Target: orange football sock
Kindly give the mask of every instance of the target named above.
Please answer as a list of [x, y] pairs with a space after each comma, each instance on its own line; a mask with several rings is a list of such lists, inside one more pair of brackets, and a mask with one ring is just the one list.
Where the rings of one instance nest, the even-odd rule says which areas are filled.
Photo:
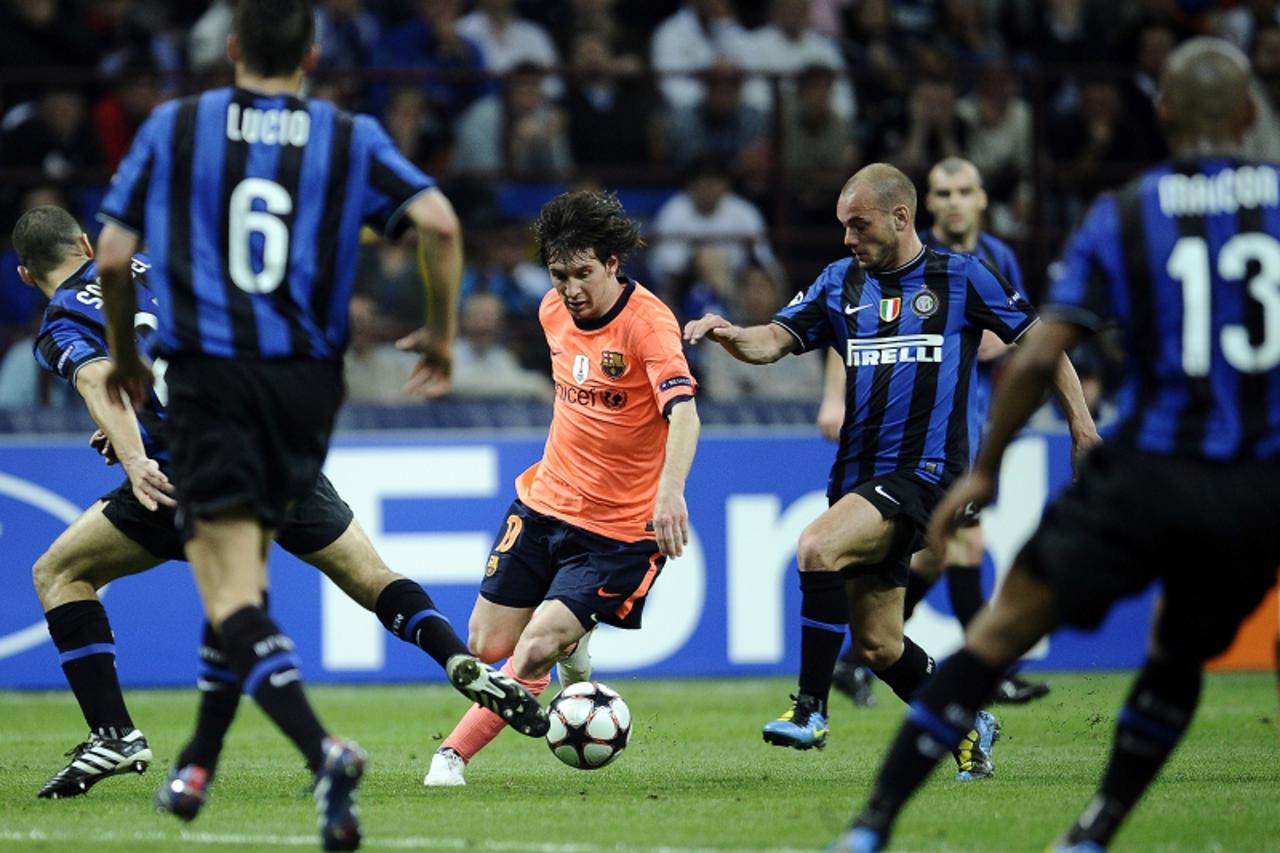
[[[502, 718], [475, 703], [464, 715], [440, 747], [454, 749], [467, 763], [482, 749], [498, 736], [506, 725]], [[510, 659], [501, 667], [501, 672], [519, 683], [535, 696], [539, 696], [550, 682], [550, 673], [533, 680], [522, 679], [515, 675]]]

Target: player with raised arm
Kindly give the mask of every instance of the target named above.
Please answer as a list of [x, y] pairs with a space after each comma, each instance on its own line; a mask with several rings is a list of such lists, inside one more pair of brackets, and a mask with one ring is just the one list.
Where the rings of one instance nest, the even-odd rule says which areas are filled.
[[[13, 243], [20, 259], [19, 276], [51, 299], [34, 346], [37, 363], [78, 390], [99, 429], [93, 442], [102, 454], [125, 470], [127, 481], [93, 505], [54, 542], [33, 567], [33, 580], [66, 675], [91, 731], [87, 740], [71, 751], [72, 761], [41, 787], [40, 798], [76, 797], [112, 774], [144, 771], [152, 757], [144, 735], [133, 726], [116, 676], [114, 643], [107, 616], [96, 591], [113, 580], [149, 569], [162, 561], [186, 559], [174, 520], [164, 429], [163, 383], [158, 383], [139, 413], [108, 398], [103, 381], [111, 365], [106, 343], [101, 294], [89, 239], [67, 210], [41, 206], [25, 213], [14, 228]], [[291, 508], [276, 538], [282, 547], [324, 572], [351, 598], [376, 614], [393, 634], [420, 647], [444, 668], [459, 691], [504, 713], [526, 734], [538, 729], [537, 701], [519, 686], [475, 659], [420, 585], [386, 568], [349, 508], [322, 473], [311, 493]], [[201, 807], [241, 692], [240, 681], [230, 678], [218, 636], [205, 624], [200, 652], [201, 670], [197, 683], [202, 695], [197, 733], [176, 760], [174, 776], [184, 784], [162, 786], [159, 807], [190, 820]], [[135, 255], [132, 266], [138, 297], [135, 327], [141, 343], [154, 331], [159, 304], [146, 286], [147, 258]]]
[[322, 843], [329, 849], [355, 849], [361, 840], [354, 797], [366, 760], [359, 747], [329, 735], [305, 697], [293, 644], [264, 610], [267, 546], [292, 505], [316, 487], [343, 392], [342, 359], [362, 225], [370, 225], [392, 239], [414, 226], [428, 283], [428, 324], [400, 344], [421, 354], [409, 386], [427, 393], [447, 386], [462, 265], [458, 219], [436, 184], [403, 157], [375, 119], [343, 112], [325, 101], [298, 97], [305, 74], [316, 63], [313, 10], [306, 0], [242, 0], [237, 7], [227, 53], [235, 69], [235, 85], [163, 104], [141, 127], [102, 205], [98, 261], [114, 364], [107, 378], [108, 393], [140, 403], [152, 375], [139, 356], [133, 334], [134, 286], [128, 273], [130, 258], [144, 238], [151, 256], [149, 284], [159, 303], [156, 351], [168, 361], [169, 441], [178, 503], [177, 522], [208, 619], [226, 657], [226, 670], [298, 748], [312, 772]]
[[1053, 501], [988, 608], [972, 623], [963, 649], [944, 663], [932, 682], [917, 696], [856, 821], [833, 849], [875, 852], [884, 847], [898, 813], [946, 749], [959, 740], [1010, 665], [1058, 625], [1095, 628], [1116, 603], [1162, 580], [1147, 657], [1118, 717], [1110, 759], [1097, 792], [1058, 844], [1058, 851], [1104, 851], [1187, 730], [1198, 704], [1204, 661], [1227, 649], [1241, 623], [1275, 582], [1280, 553], [1275, 502], [1280, 475], [1280, 174], [1275, 165], [1240, 160], [1241, 139], [1256, 115], [1247, 58], [1226, 41], [1201, 36], [1171, 52], [1162, 75], [1158, 109], [1174, 158], [1097, 200], [1064, 251], [1040, 324], [1015, 353], [997, 389], [985, 444], [971, 473], [937, 506], [930, 537], [939, 542], [953, 531], [958, 513], [993, 500], [1004, 450], [1036, 408], [1062, 354], [1087, 335], [1114, 321], [1122, 328], [1127, 361], [1118, 418], [1105, 443], [1085, 457], [1079, 479]]
[[[925, 206], [935, 219], [932, 227], [919, 233], [923, 244], [948, 251], [975, 254], [998, 272], [1025, 298], [1021, 271], [1011, 246], [981, 228], [988, 201], [979, 171], [969, 160], [950, 156], [938, 162], [929, 172]], [[934, 583], [945, 573], [954, 616], [965, 629], [984, 603], [981, 582], [981, 570], [984, 548], [980, 517], [976, 514], [966, 519], [940, 555], [927, 548], [913, 555], [905, 597], [904, 618], [908, 618]], [[976, 451], [985, 427], [990, 401], [993, 367], [1009, 348], [992, 331], [984, 331], [976, 358], [969, 396], [969, 428], [971, 456]], [[849, 649], [836, 664], [832, 685], [864, 705], [870, 697], [870, 682]], [[1010, 672], [1001, 682], [994, 697], [996, 702], [1023, 703], [1046, 695], [1050, 688], [1046, 683], [1029, 682]], [[834, 353], [828, 353], [828, 380], [821, 411], [844, 415], [844, 365]], [[838, 423], [832, 438], [838, 438]]]
[[[679, 557], [690, 536], [684, 487], [693, 459], [700, 427], [694, 396], [695, 386], [683, 353], [679, 327], [669, 308], [644, 286], [620, 274], [622, 262], [640, 243], [638, 227], [611, 193], [577, 192], [559, 195], [544, 206], [534, 226], [541, 256], [554, 286], [541, 301], [539, 317], [550, 351], [556, 396], [553, 417], [542, 459], [517, 478], [515, 499], [493, 546], [469, 625], [471, 649], [485, 662], [510, 656], [502, 670], [536, 694], [547, 687], [551, 667], [599, 623], [638, 630], [647, 595], [669, 558]], [[506, 724], [488, 710], [473, 706], [436, 752], [424, 782], [429, 786], [462, 786], [466, 765]], [[590, 675], [586, 661], [578, 661], [577, 679]]]
[[[858, 658], [906, 702], [930, 678], [934, 660], [903, 633], [904, 588], [911, 554], [920, 547], [927, 518], [947, 485], [969, 465], [967, 395], [981, 333], [987, 328], [1013, 343], [1037, 321], [1033, 308], [995, 271], [973, 255], [955, 254], [924, 246], [914, 228], [916, 193], [909, 179], [892, 165], [877, 163], [857, 171], [840, 192], [835, 212], [853, 257], [832, 264], [768, 325], [740, 328], [713, 314], [687, 324], [684, 337], [693, 344], [708, 338], [742, 361], [767, 364], [788, 354], [833, 347], [846, 364], [846, 416], [828, 486], [829, 508], [802, 532], [797, 553], [802, 594], [801, 686], [789, 710], [763, 728], [766, 742], [803, 749], [824, 745], [827, 734], [827, 703], [832, 671], [848, 626]], [[999, 731], [995, 719], [985, 712], [954, 750], [961, 780], [991, 775], [990, 748]], [[1064, 357], [1056, 374], [1056, 389], [1071, 416], [1077, 448], [1097, 439], [1074, 370]]]

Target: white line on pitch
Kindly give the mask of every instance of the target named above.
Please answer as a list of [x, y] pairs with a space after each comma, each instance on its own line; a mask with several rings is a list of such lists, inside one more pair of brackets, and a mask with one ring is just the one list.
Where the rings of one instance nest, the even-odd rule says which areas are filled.
[[[750, 853], [802, 853], [795, 848], [716, 848], [630, 845], [568, 844], [522, 841], [476, 840], [457, 838], [404, 837], [388, 838], [366, 837], [362, 842], [363, 846], [397, 849], [479, 850], [501, 853], [593, 853], [604, 850], [620, 853], [724, 853], [728, 849]], [[318, 843], [316, 835], [231, 834], [181, 831], [177, 835], [161, 832], [96, 832], [90, 835], [34, 830], [23, 832], [0, 830], [0, 843], [67, 842], [91, 845], [118, 842], [172, 842], [176, 840], [195, 845], [313, 847]]]

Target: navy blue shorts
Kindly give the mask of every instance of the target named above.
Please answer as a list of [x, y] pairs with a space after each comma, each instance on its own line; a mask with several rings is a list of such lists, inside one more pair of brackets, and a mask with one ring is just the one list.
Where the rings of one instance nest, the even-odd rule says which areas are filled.
[[893, 540], [884, 561], [878, 564], [848, 566], [843, 571], [846, 577], [854, 577], [865, 574], [877, 574], [894, 585], [904, 587], [908, 584], [910, 558], [913, 553], [925, 547], [925, 537], [932, 512], [944, 494], [943, 487], [919, 479], [907, 472], [895, 472], [861, 482], [839, 493], [829, 493], [829, 502], [833, 504], [846, 494], [858, 494], [872, 504], [886, 520], [895, 524]]
[[639, 629], [646, 597], [667, 559], [660, 554], [655, 540], [643, 540], [630, 543], [608, 538], [534, 511], [516, 499], [512, 505], [490, 553], [480, 591], [485, 599], [498, 605], [516, 608], [536, 607], [544, 601], [561, 600], [588, 630], [599, 622], [625, 629]]

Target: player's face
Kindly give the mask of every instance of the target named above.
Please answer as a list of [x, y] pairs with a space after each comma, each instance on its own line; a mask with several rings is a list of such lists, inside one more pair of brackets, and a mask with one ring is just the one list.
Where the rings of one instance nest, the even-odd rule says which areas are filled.
[[601, 262], [591, 249], [571, 258], [553, 261], [547, 267], [555, 288], [570, 314], [577, 319], [587, 320], [599, 318], [613, 306], [621, 291], [621, 283], [616, 279], [619, 263], [616, 257], [612, 257], [606, 262]]
[[843, 197], [838, 201], [836, 215], [844, 230], [844, 243], [854, 256], [862, 268], [871, 272], [877, 272], [893, 268], [897, 257], [898, 228], [897, 218], [894, 211], [874, 206], [874, 196], [860, 188], [847, 197]]
[[933, 214], [935, 221], [950, 242], [962, 242], [974, 236], [981, 226], [981, 217], [987, 206], [987, 197], [973, 169], [965, 168], [951, 175], [937, 170], [930, 178], [930, 186], [926, 198], [927, 209]]

